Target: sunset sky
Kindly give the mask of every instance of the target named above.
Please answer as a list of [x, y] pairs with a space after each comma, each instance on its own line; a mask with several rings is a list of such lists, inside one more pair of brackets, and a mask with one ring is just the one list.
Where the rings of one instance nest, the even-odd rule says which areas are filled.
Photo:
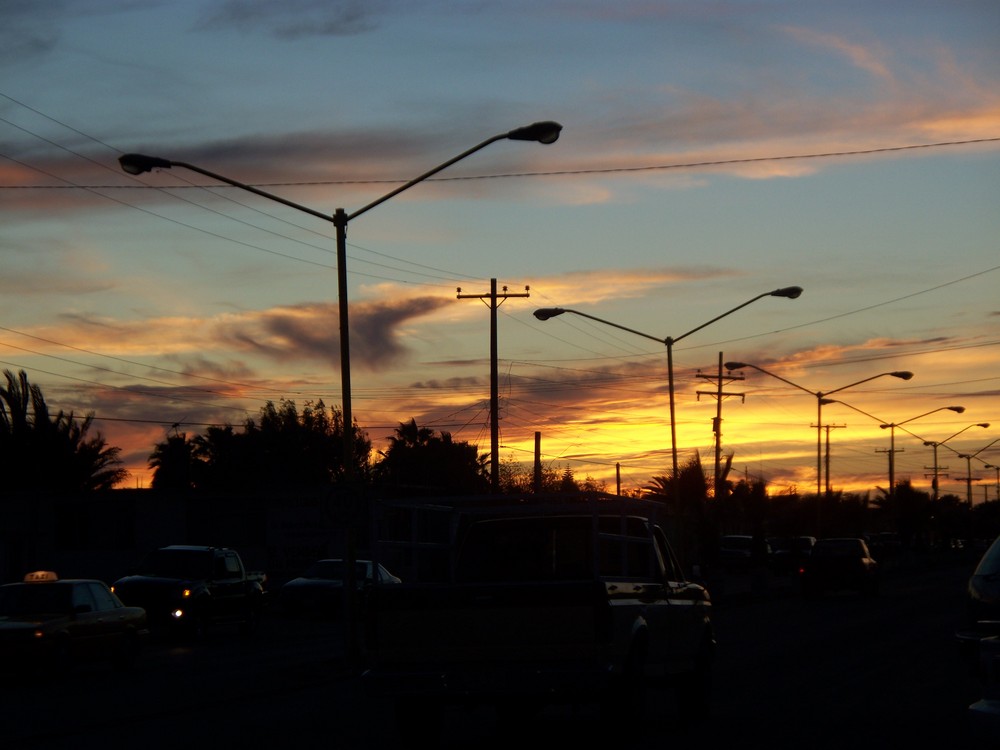
[[[682, 462], [699, 451], [710, 475], [719, 359], [751, 363], [801, 387], [748, 368], [723, 379], [722, 444], [737, 477], [763, 477], [773, 493], [816, 490], [817, 393], [875, 378], [837, 393], [821, 414], [830, 431], [833, 488], [872, 493], [888, 484], [889, 423], [895, 423], [896, 477], [928, 490], [934, 455], [921, 443], [956, 437], [938, 450], [942, 491], [964, 495], [970, 466], [976, 502], [997, 497], [1000, 418], [1000, 5], [994, 0], [584, 2], [332, 0], [52, 0], [0, 3], [0, 369], [25, 370], [54, 409], [96, 414], [95, 428], [122, 451], [131, 486], [149, 486], [148, 455], [173, 429], [194, 436], [211, 424], [240, 424], [271, 399], [341, 405], [334, 228], [328, 222], [179, 168], [132, 177], [119, 170], [117, 156], [135, 151], [196, 165], [322, 212], [353, 211], [494, 135], [543, 119], [565, 126], [554, 145], [501, 140], [350, 222], [347, 235], [354, 415], [380, 450], [399, 422], [411, 419], [489, 450], [490, 314], [487, 304], [455, 294], [488, 294], [492, 277], [514, 295], [499, 307], [500, 455], [530, 464], [537, 430], [545, 465], [614, 484], [619, 463], [623, 490], [641, 487], [671, 467], [665, 346], [571, 313], [541, 323], [531, 313], [539, 307], [567, 307], [659, 338], [684, 336], [674, 347], [678, 445]], [[701, 325], [760, 294], [795, 284], [805, 289], [797, 300], [765, 297], [685, 337]], [[906, 369], [912, 380], [874, 376]]]

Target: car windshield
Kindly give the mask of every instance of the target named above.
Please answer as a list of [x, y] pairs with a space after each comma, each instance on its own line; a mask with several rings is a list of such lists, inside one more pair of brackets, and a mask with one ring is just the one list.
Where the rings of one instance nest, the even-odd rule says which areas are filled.
[[[340, 560], [322, 560], [315, 563], [304, 573], [303, 577], [311, 579], [343, 580], [345, 573], [345, 568], [344, 561]], [[367, 576], [367, 563], [362, 561], [357, 561], [355, 568], [355, 579], [361, 579]]]
[[17, 584], [8, 586], [0, 587], [0, 617], [18, 617], [49, 614], [62, 614], [71, 611], [70, 587], [62, 585], [36, 584]]
[[193, 580], [210, 578], [212, 574], [212, 563], [214, 558], [212, 552], [207, 550], [187, 549], [176, 549], [163, 548], [154, 551], [147, 556], [139, 567], [139, 573], [143, 575]]

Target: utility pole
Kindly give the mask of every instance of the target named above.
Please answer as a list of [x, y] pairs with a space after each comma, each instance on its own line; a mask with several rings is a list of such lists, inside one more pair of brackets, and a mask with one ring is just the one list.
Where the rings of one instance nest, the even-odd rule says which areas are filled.
[[499, 495], [499, 389], [497, 343], [497, 316], [498, 300], [505, 300], [510, 297], [529, 297], [529, 287], [525, 286], [525, 293], [508, 293], [508, 287], [504, 285], [502, 293], [498, 294], [497, 289], [497, 279], [491, 278], [491, 290], [489, 294], [462, 294], [461, 288], [457, 289], [457, 299], [477, 298], [488, 302], [491, 312], [491, 338], [490, 342], [491, 364], [491, 387], [490, 410], [491, 436], [491, 492]]
[[830, 430], [840, 428], [846, 428], [846, 424], [826, 424], [821, 427], [826, 431], [825, 444], [825, 493], [828, 498], [832, 494], [830, 478]]
[[717, 375], [710, 375], [700, 372], [696, 373], [697, 377], [714, 380], [717, 386], [716, 391], [697, 391], [696, 395], [699, 400], [701, 395], [714, 396], [717, 401], [717, 408], [716, 415], [713, 421], [714, 445], [714, 480], [713, 487], [714, 499], [718, 500], [722, 498], [723, 492], [721, 470], [721, 444], [722, 400], [727, 397], [740, 397], [742, 402], [745, 402], [745, 394], [727, 393], [723, 390], [724, 381], [731, 382], [744, 379], [743, 374], [733, 375], [723, 375], [723, 353], [719, 351], [718, 370]]
[[537, 430], [534, 434], [534, 451], [533, 474], [533, 490], [535, 494], [540, 494], [542, 487], [541, 443], [541, 432]]
[[897, 452], [905, 452], [905, 449], [895, 447], [893, 439], [890, 449], [875, 449], [875, 453], [886, 453], [888, 457], [889, 485], [887, 496], [891, 500], [895, 494], [895, 462], [894, 457]]

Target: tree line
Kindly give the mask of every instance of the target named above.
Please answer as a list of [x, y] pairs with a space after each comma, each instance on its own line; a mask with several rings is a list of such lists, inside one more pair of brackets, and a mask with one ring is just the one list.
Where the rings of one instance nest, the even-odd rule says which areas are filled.
[[[653, 476], [646, 486], [627, 495], [660, 503], [663, 511], [686, 536], [685, 547], [704, 552], [720, 534], [737, 533], [776, 536], [853, 536], [872, 531], [893, 531], [908, 541], [935, 543], [945, 539], [995, 536], [1000, 530], [1000, 502], [987, 502], [972, 508], [952, 494], [934, 500], [903, 479], [891, 496], [883, 491], [879, 495], [843, 493], [801, 496], [793, 489], [772, 496], [762, 480], [723, 481], [719, 498], [713, 498], [697, 452], [678, 472], [676, 493], [671, 475]], [[177, 430], [155, 445], [149, 457], [152, 489], [199, 493], [282, 491], [336, 486], [345, 480], [343, 454], [345, 426], [341, 410], [310, 400], [300, 409], [293, 400], [282, 399], [277, 403], [269, 402], [243, 424], [208, 427], [202, 434], [190, 435]], [[0, 494], [36, 491], [77, 492], [111, 489], [128, 478], [117, 447], [109, 445], [100, 433], [92, 430], [95, 414], [52, 413], [39, 387], [30, 383], [25, 372], [5, 371], [0, 401]], [[353, 477], [381, 497], [432, 497], [485, 495], [490, 493], [490, 456], [470, 442], [454, 440], [450, 433], [420, 426], [412, 419], [398, 424], [385, 451], [373, 452], [371, 440], [355, 423], [349, 426], [355, 460]], [[506, 494], [606, 492], [606, 485], [591, 478], [577, 479], [569, 467], [543, 466], [538, 474], [511, 458], [500, 461], [500, 490]]]

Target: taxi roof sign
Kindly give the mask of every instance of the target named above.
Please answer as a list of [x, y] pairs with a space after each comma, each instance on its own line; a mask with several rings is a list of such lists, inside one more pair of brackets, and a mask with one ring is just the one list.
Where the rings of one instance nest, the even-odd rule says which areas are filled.
[[24, 580], [25, 583], [36, 583], [57, 581], [58, 577], [56, 573], [52, 571], [34, 571], [25, 575]]

